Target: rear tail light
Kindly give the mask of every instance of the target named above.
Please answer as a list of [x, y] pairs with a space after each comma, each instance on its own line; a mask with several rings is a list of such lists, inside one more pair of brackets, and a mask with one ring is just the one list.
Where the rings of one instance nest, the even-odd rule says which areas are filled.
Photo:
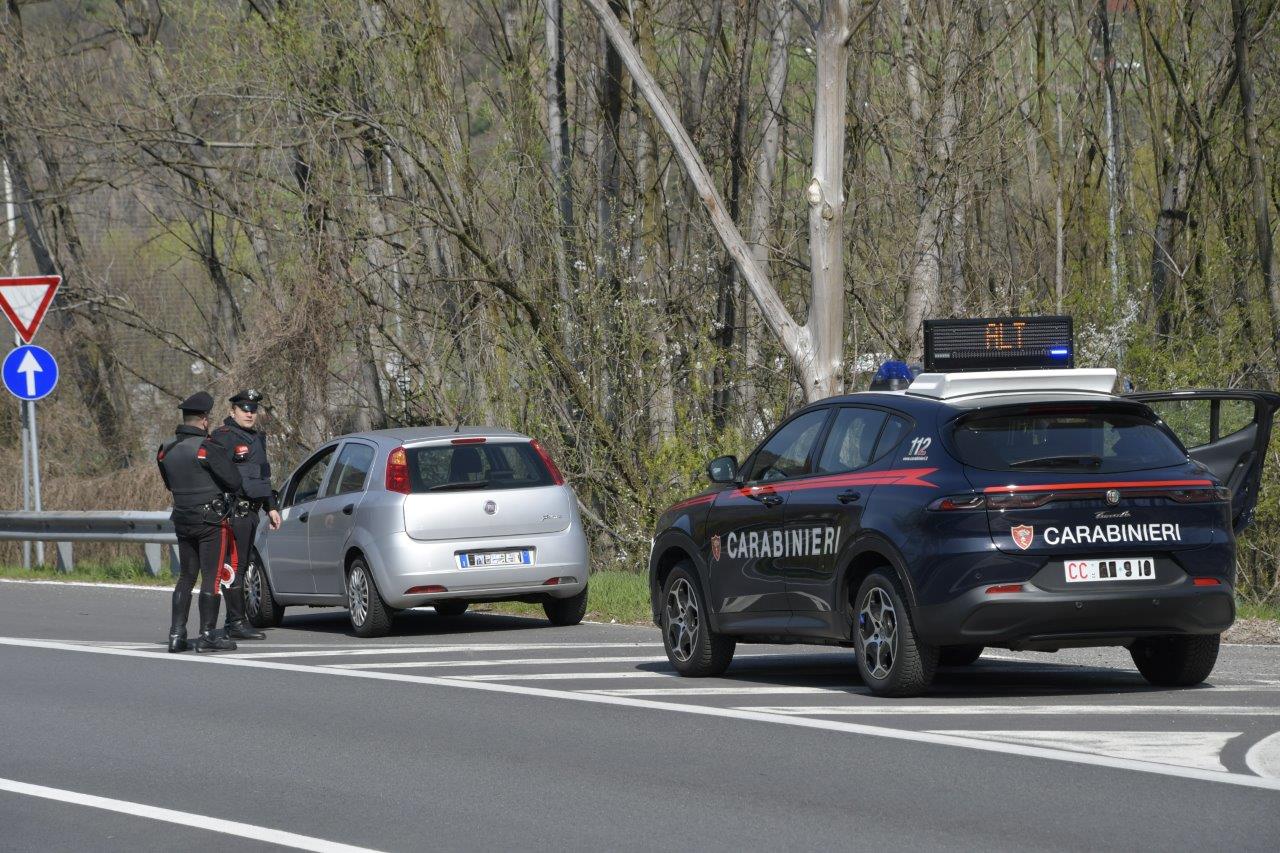
[[1221, 487], [1211, 488], [1177, 489], [1167, 491], [1168, 496], [1179, 503], [1197, 503], [1229, 501], [1231, 497], [1231, 493], [1227, 488]]
[[460, 445], [483, 444], [488, 440], [484, 437], [466, 437], [462, 438], [456, 438], [451, 440], [451, 445]]
[[987, 495], [987, 506], [992, 509], [1027, 509], [1043, 506], [1053, 499], [1053, 492], [1037, 492], [1017, 493], [1009, 493], [995, 493]]
[[543, 585], [550, 586], [565, 584], [572, 584], [577, 583], [576, 577], [568, 576], [562, 576], [558, 577], [554, 577], [544, 581]]
[[410, 495], [411, 489], [409, 471], [406, 451], [402, 446], [394, 450], [389, 454], [386, 466], [385, 481], [385, 490]]
[[563, 485], [565, 480], [562, 474], [543, 446], [535, 439], [530, 441], [531, 446], [540, 458], [550, 474], [555, 485]]
[[986, 594], [995, 594], [1016, 593], [1024, 591], [1023, 585], [1019, 583], [1013, 584], [1006, 584], [990, 586], [986, 590]]
[[1193, 580], [1193, 586], [1216, 586], [1221, 584], [1221, 582], [1218, 578], [1208, 577], [1195, 577]]
[[405, 595], [418, 594], [433, 594], [444, 593], [448, 591], [446, 587], [438, 585], [426, 585], [424, 586], [415, 586], [410, 588], [405, 591]]

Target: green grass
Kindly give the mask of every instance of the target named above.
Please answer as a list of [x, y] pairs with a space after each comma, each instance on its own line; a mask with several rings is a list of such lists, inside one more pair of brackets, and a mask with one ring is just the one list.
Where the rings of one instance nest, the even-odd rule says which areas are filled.
[[[627, 624], [651, 624], [647, 574], [618, 571], [600, 571], [589, 576], [588, 610], [586, 620]], [[500, 602], [489, 604], [478, 604], [474, 609], [478, 612], [491, 612], [543, 616], [542, 605], [516, 602]]]
[[1267, 602], [1237, 601], [1237, 619], [1243, 619], [1250, 618], [1280, 621], [1280, 604]]
[[51, 565], [27, 570], [20, 566], [0, 565], [0, 578], [10, 578], [32, 580], [125, 583], [151, 585], [164, 587], [173, 585], [172, 576], [166, 571], [157, 577], [149, 574], [144, 565], [134, 560], [123, 559], [104, 563], [77, 563], [75, 570], [71, 572], [60, 572]]
[[[620, 571], [601, 571], [590, 576], [587, 620], [631, 624], [648, 624], [650, 620], [647, 575]], [[63, 581], [126, 583], [171, 587], [174, 581], [167, 572], [158, 577], [151, 576], [142, 564], [128, 559], [101, 564], [79, 563], [73, 572], [60, 572], [50, 566], [29, 570], [16, 566], [0, 566], [0, 578]], [[475, 605], [475, 611], [543, 616], [542, 605], [514, 602]]]

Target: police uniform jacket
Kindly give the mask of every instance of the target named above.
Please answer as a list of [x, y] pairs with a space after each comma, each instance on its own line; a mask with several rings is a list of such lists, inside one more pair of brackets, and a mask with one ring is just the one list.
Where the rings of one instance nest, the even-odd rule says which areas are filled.
[[211, 435], [211, 439], [222, 446], [234, 461], [242, 479], [242, 486], [238, 496], [258, 502], [267, 510], [278, 510], [278, 505], [271, 486], [271, 468], [267, 455], [265, 435], [257, 430], [243, 428], [229, 416]]
[[174, 438], [158, 448], [156, 458], [163, 481], [173, 497], [172, 519], [175, 523], [196, 524], [205, 521], [205, 509], [209, 503], [227, 493], [235, 494], [242, 486], [242, 477], [230, 457], [221, 446], [211, 442], [204, 429], [180, 424], [176, 429]]

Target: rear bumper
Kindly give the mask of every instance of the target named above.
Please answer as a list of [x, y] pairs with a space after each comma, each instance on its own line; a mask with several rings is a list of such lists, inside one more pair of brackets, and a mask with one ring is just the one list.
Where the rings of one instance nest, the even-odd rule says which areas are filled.
[[1217, 634], [1227, 629], [1234, 621], [1235, 613], [1231, 587], [1225, 584], [1209, 587], [1195, 587], [1188, 577], [1186, 583], [1149, 589], [1135, 588], [1046, 591], [1027, 584], [1021, 592], [988, 594], [986, 585], [972, 589], [946, 603], [917, 608], [916, 629], [922, 640], [933, 645], [971, 644], [1029, 649], [1053, 649], [1072, 646], [1124, 644], [1137, 637], [1168, 634]]
[[[388, 605], [401, 609], [431, 604], [438, 600], [488, 601], [546, 597], [567, 599], [586, 587], [589, 560], [587, 543], [579, 525], [574, 524], [564, 531], [515, 537], [461, 540], [419, 541], [400, 533], [379, 540], [370, 559], [378, 587]], [[533, 548], [535, 562], [530, 566], [472, 567], [459, 569], [456, 554], [461, 551], [480, 551]], [[447, 592], [407, 594], [408, 589], [428, 586], [443, 586]], [[572, 582], [545, 584], [551, 578], [574, 578]]]

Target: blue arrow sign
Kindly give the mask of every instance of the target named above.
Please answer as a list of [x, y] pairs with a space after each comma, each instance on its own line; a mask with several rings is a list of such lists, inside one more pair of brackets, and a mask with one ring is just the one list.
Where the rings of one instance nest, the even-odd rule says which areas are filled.
[[46, 350], [36, 345], [23, 345], [12, 350], [4, 360], [2, 369], [4, 385], [12, 394], [20, 399], [31, 401], [41, 399], [53, 391], [58, 381], [58, 367], [54, 357]]

